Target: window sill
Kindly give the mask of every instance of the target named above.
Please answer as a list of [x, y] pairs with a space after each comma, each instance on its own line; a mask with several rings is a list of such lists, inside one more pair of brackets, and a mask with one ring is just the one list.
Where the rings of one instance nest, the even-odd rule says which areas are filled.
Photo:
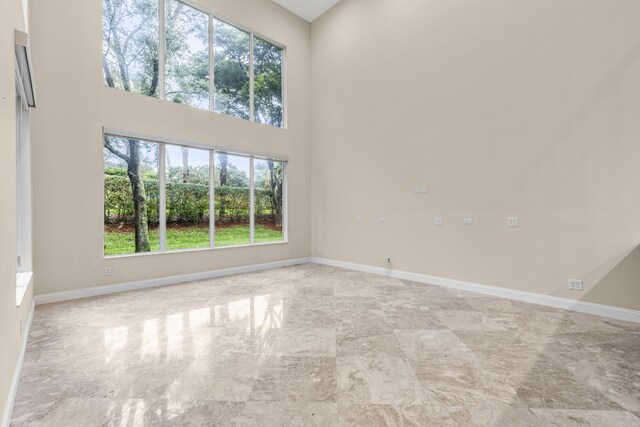
[[16, 307], [20, 307], [27, 291], [32, 281], [33, 276], [33, 272], [23, 272], [17, 274], [16, 279]]
[[289, 241], [277, 241], [275, 242], [269, 242], [249, 244], [214, 247], [198, 248], [174, 250], [169, 250], [162, 252], [146, 252], [126, 254], [103, 256], [103, 259], [114, 259], [134, 257], [146, 257], [148, 256], [187, 253], [194, 252], [215, 251], [238, 248], [246, 248], [287, 244]]

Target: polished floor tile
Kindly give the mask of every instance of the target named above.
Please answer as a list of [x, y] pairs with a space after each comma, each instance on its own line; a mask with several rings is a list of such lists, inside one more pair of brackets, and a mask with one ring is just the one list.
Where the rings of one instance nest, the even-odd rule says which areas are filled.
[[393, 426], [640, 426], [640, 325], [396, 279], [312, 264], [53, 304], [37, 307], [31, 329], [11, 425], [20, 426]]

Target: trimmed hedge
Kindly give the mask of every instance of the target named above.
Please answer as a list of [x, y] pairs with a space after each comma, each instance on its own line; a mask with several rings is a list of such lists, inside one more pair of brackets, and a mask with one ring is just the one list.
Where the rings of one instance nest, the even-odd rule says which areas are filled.
[[[167, 223], [180, 224], [194, 224], [208, 221], [209, 215], [209, 185], [186, 183], [174, 183], [166, 184]], [[117, 174], [104, 174], [104, 218], [106, 224], [133, 224], [134, 209], [131, 185], [127, 175]], [[249, 221], [249, 187], [217, 187], [215, 191], [215, 197], [214, 201], [216, 221], [229, 223]], [[149, 223], [155, 226], [159, 221], [159, 187], [158, 180], [146, 177], [144, 183], [148, 204], [147, 204]], [[257, 220], [273, 220], [275, 211], [272, 207], [272, 190], [262, 189], [255, 189], [255, 214]]]

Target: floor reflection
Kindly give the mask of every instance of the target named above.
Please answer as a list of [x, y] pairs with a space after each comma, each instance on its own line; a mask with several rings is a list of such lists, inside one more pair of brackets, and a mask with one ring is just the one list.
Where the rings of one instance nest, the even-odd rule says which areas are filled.
[[117, 360], [119, 356], [128, 353], [139, 354], [140, 360], [178, 360], [190, 356], [194, 356], [208, 346], [215, 338], [211, 328], [226, 327], [238, 334], [251, 338], [265, 337], [270, 331], [282, 328], [285, 312], [285, 301], [284, 292], [259, 295], [229, 301], [208, 307], [196, 308], [166, 315], [164, 318], [153, 318], [144, 320], [139, 328], [123, 326], [110, 327], [104, 330], [104, 361], [108, 363]]

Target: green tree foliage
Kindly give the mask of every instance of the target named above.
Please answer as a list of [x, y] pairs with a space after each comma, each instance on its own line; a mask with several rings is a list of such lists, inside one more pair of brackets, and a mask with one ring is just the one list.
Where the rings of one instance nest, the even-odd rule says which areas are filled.
[[254, 99], [255, 120], [261, 123], [273, 126], [281, 127], [283, 110], [282, 107], [282, 49], [258, 38], [255, 38], [254, 49]]
[[158, 39], [157, 0], [103, 0], [103, 72], [105, 81], [108, 86], [131, 92], [158, 97]]
[[166, 90], [165, 96], [167, 100], [209, 110], [209, 34], [208, 15], [178, 1], [174, 0], [166, 0], [165, 7]]
[[[256, 215], [269, 220], [277, 226], [282, 226], [283, 190], [283, 181], [284, 167], [283, 163], [279, 162], [260, 160], [256, 160], [254, 172], [254, 186], [256, 190], [256, 202], [255, 209]], [[265, 199], [262, 199], [258, 194], [258, 190], [266, 190]]]
[[215, 70], [214, 75], [215, 95], [214, 99], [215, 111], [224, 114], [249, 120], [249, 109], [250, 95], [249, 86], [250, 82], [249, 75], [249, 58], [250, 38], [249, 34], [219, 20], [215, 20], [214, 55]]

